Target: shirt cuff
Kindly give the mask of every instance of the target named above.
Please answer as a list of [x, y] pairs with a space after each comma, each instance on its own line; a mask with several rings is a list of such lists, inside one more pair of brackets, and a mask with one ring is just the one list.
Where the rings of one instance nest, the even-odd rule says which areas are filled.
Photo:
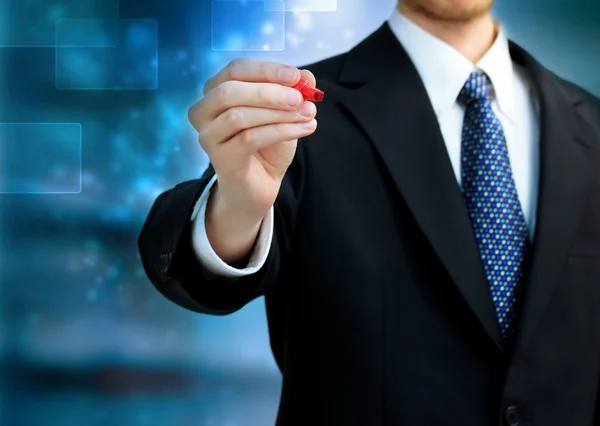
[[210, 193], [217, 179], [217, 175], [214, 175], [201, 195], [194, 208], [191, 219], [192, 223], [192, 244], [195, 255], [204, 268], [213, 273], [220, 276], [230, 278], [242, 277], [256, 273], [262, 268], [268, 256], [273, 236], [274, 209], [273, 206], [263, 220], [259, 232], [255, 246], [249, 260], [247, 267], [242, 269], [235, 268], [227, 264], [216, 254], [209, 241], [206, 230], [205, 223], [205, 217], [207, 204]]

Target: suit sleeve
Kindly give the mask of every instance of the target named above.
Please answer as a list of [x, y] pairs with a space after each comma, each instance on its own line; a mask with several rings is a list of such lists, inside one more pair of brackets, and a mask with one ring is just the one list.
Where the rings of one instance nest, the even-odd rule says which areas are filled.
[[215, 315], [225, 315], [235, 312], [256, 298], [270, 293], [279, 282], [280, 270], [282, 259], [289, 250], [303, 191], [304, 169], [302, 150], [302, 142], [299, 142], [295, 157], [283, 180], [274, 208], [274, 229], [267, 257], [261, 268], [253, 274], [237, 277], [227, 277], [212, 273], [202, 265], [195, 252], [192, 239], [193, 220], [191, 220], [195, 206], [200, 196], [216, 172], [210, 165], [200, 179], [184, 182], [158, 196], [147, 217], [138, 240], [138, 246], [143, 267], [152, 284], [163, 296], [182, 307], [197, 312]]

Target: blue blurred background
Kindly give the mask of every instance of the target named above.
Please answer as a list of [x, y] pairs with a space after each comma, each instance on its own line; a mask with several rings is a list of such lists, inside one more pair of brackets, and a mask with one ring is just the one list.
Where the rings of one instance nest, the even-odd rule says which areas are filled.
[[[198, 177], [208, 163], [187, 120], [187, 108], [199, 98], [204, 81], [233, 58], [243, 56], [302, 65], [345, 51], [379, 26], [390, 14], [396, 0], [143, 0], [0, 0], [0, 332], [0, 426], [68, 426], [72, 425], [153, 426], [233, 426], [274, 424], [281, 382], [269, 348], [263, 301], [258, 300], [232, 316], [219, 318], [196, 315], [171, 304], [157, 293], [143, 274], [135, 241], [155, 196], [178, 182]], [[496, 12], [511, 37], [533, 52], [544, 64], [596, 94], [600, 94], [600, 7], [596, 0], [497, 0]]]

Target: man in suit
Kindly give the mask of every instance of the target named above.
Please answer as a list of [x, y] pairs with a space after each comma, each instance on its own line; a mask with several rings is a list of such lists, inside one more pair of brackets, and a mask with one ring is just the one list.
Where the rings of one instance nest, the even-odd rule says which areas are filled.
[[[350, 51], [299, 70], [283, 65], [247, 60], [234, 61], [206, 83], [205, 97], [190, 110], [190, 119], [212, 164], [200, 179], [182, 183], [158, 197], [139, 238], [140, 253], [148, 275], [158, 290], [177, 304], [197, 312], [219, 315], [233, 313], [258, 296], [265, 296], [273, 353], [284, 377], [277, 425], [414, 425], [423, 426], [502, 425], [585, 426], [600, 425], [598, 387], [600, 383], [600, 111], [598, 98], [551, 73], [507, 37], [490, 15], [491, 0], [401, 0], [389, 21]], [[315, 107], [291, 88], [302, 75], [326, 92], [316, 131]]]

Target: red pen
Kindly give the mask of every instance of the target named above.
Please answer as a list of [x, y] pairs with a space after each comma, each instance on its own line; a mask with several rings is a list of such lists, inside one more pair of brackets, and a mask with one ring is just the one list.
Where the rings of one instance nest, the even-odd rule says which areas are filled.
[[301, 78], [299, 82], [293, 87], [301, 92], [305, 100], [309, 100], [315, 102], [321, 102], [324, 96], [324, 92], [318, 89], [312, 87], [309, 82], [305, 78]]

